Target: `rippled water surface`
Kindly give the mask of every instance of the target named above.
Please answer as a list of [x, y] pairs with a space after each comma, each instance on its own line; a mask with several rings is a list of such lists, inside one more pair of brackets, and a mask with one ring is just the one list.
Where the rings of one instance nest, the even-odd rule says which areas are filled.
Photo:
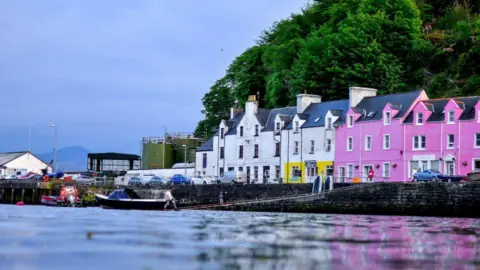
[[120, 211], [95, 208], [53, 208], [38, 206], [16, 206], [0, 205], [0, 269], [47, 269], [200, 269], [410, 269], [414, 268], [431, 269], [478, 269], [480, 256], [477, 251], [480, 220], [474, 219], [336, 215], [192, 211], [168, 212]]

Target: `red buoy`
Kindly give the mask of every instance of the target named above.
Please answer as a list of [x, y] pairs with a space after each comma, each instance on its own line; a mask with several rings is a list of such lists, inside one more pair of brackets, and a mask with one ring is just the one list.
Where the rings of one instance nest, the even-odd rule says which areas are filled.
[[24, 204], [24, 202], [22, 201], [19, 202], [18, 201], [16, 205], [19, 206], [23, 206]]

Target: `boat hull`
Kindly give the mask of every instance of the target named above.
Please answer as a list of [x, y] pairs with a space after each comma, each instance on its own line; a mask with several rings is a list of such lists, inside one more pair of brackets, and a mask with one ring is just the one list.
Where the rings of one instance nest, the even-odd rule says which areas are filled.
[[140, 199], [110, 199], [105, 196], [96, 194], [95, 196], [98, 204], [103, 208], [108, 209], [136, 210], [164, 210], [165, 202], [164, 200]]

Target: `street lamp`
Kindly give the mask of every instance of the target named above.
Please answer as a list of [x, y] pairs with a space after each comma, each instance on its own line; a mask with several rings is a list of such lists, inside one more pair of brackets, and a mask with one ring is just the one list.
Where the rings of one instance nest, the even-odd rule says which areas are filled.
[[187, 145], [186, 146], [185, 144], [181, 146], [184, 147], [184, 164], [185, 178], [187, 178]]
[[57, 139], [57, 127], [54, 123], [50, 124], [50, 127], [54, 128], [54, 139], [53, 156], [53, 162], [52, 173], [55, 173], [56, 165], [56, 157]]

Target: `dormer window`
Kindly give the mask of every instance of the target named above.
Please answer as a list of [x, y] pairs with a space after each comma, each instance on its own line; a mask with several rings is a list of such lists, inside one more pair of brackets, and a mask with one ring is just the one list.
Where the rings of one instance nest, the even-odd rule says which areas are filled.
[[255, 125], [255, 136], [259, 136], [259, 125]]
[[224, 139], [224, 128], [221, 128], [220, 133], [221, 140], [222, 139]]
[[278, 131], [280, 130], [280, 122], [278, 122], [277, 121], [275, 130]]
[[384, 119], [384, 125], [390, 125], [391, 123], [391, 112], [385, 112]]
[[239, 134], [240, 132], [239, 136], [240, 134], [240, 137], [243, 137], [244, 135], [244, 128], [242, 125], [240, 128]]
[[348, 115], [347, 120], [347, 126], [350, 127], [348, 128], [353, 127], [353, 123], [354, 119], [353, 115]]
[[327, 129], [331, 129], [332, 127], [332, 119], [331, 118], [327, 118]]
[[454, 111], [448, 111], [448, 124], [453, 124], [455, 120], [455, 118]]
[[417, 113], [416, 122], [417, 125], [423, 125], [423, 113]]
[[299, 121], [295, 121], [294, 125], [295, 124], [294, 130], [295, 132], [299, 132]]

